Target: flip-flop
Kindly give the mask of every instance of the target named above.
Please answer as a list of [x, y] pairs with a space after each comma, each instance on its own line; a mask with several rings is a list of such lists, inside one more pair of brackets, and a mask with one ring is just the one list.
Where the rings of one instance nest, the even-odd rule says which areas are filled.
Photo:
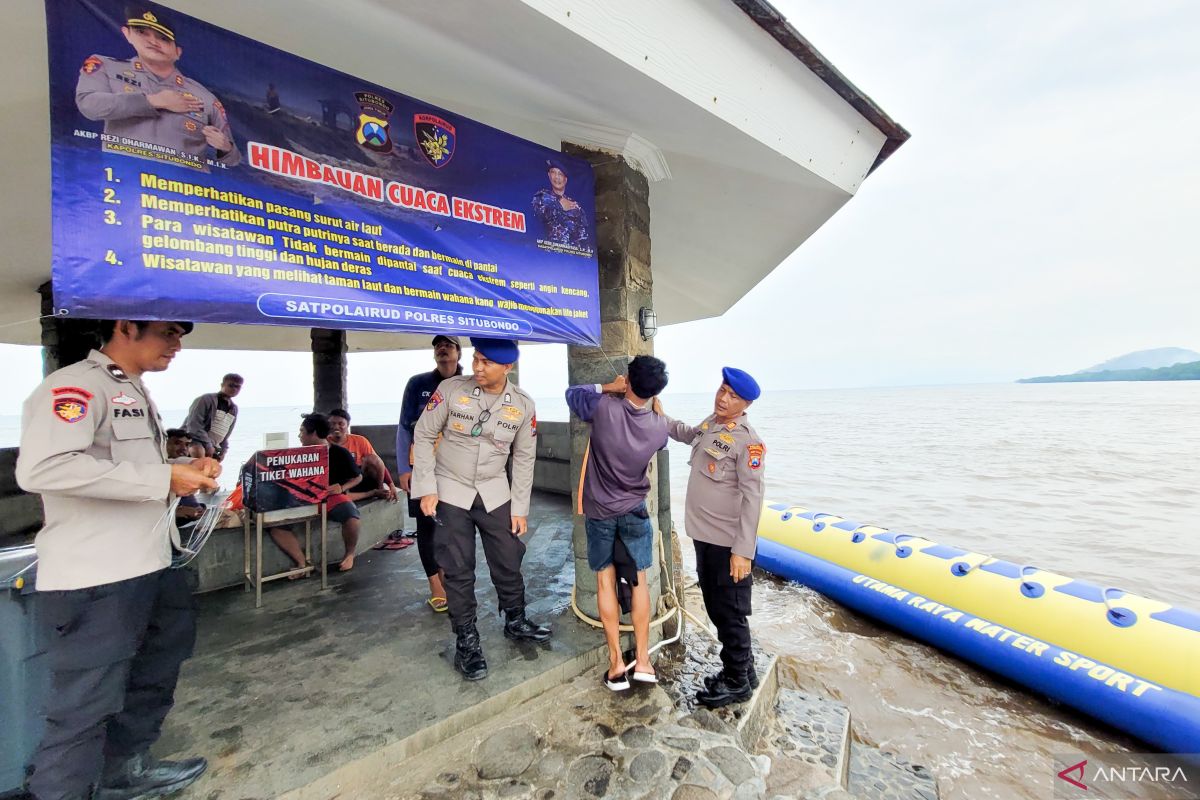
[[616, 692], [625, 691], [630, 689], [630, 683], [623, 670], [618, 673], [619, 677], [615, 679], [610, 677], [607, 666], [602, 669], [602, 683], [610, 690]]
[[448, 611], [448, 602], [446, 598], [442, 597], [431, 597], [425, 601], [427, 605], [429, 605], [434, 612], [442, 613]]

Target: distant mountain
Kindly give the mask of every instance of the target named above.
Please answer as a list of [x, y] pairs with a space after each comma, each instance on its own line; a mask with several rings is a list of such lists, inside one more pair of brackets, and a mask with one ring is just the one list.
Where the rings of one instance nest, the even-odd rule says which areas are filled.
[[1156, 368], [1146, 368], [1079, 372], [1067, 375], [1047, 376], [1019, 379], [1019, 383], [1095, 382], [1110, 381], [1155, 381], [1200, 380], [1200, 359], [1192, 362], [1175, 364], [1171, 366]]
[[1081, 370], [1076, 373], [1096, 373], [1108, 371], [1129, 370], [1146, 368], [1153, 369], [1172, 366], [1177, 364], [1200, 361], [1200, 352], [1174, 347], [1166, 347], [1133, 352], [1109, 360], [1097, 365]]

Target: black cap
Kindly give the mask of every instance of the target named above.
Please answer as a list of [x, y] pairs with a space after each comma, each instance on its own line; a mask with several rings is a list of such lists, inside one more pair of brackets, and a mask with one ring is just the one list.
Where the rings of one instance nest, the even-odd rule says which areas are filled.
[[184, 330], [184, 336], [192, 332], [194, 328], [194, 323], [189, 321], [176, 321], [176, 324], [180, 325]]
[[144, 3], [136, 3], [125, 6], [125, 23], [127, 27], [137, 27], [153, 29], [175, 42], [175, 29], [174, 22], [169, 13], [156, 6]]
[[442, 340], [450, 343], [457, 347], [461, 353], [461, 343], [459, 337], [455, 336], [439, 334], [433, 338], [432, 345], [436, 347]]

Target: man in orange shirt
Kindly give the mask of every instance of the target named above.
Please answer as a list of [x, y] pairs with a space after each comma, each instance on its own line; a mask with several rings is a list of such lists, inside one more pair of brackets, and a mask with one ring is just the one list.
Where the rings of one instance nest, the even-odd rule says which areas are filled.
[[397, 501], [397, 492], [390, 473], [370, 442], [366, 437], [350, 432], [350, 415], [347, 410], [338, 408], [331, 411], [328, 415], [330, 426], [329, 441], [345, 448], [350, 451], [363, 474], [363, 480], [349, 496], [354, 502], [373, 497], [385, 497], [391, 502]]

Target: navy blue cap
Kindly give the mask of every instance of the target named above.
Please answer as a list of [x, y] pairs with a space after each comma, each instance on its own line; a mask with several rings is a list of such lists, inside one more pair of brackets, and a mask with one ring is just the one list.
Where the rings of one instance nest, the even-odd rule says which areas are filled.
[[723, 381], [740, 397], [744, 400], [752, 402], [760, 396], [761, 392], [759, 385], [752, 376], [742, 370], [725, 366], [722, 370]]
[[559, 158], [551, 158], [547, 159], [547, 170], [557, 168], [565, 174], [568, 174], [568, 172], [565, 161]]
[[496, 363], [505, 365], [515, 363], [519, 357], [519, 350], [516, 342], [511, 340], [491, 338], [471, 337], [471, 345], [486, 358]]

